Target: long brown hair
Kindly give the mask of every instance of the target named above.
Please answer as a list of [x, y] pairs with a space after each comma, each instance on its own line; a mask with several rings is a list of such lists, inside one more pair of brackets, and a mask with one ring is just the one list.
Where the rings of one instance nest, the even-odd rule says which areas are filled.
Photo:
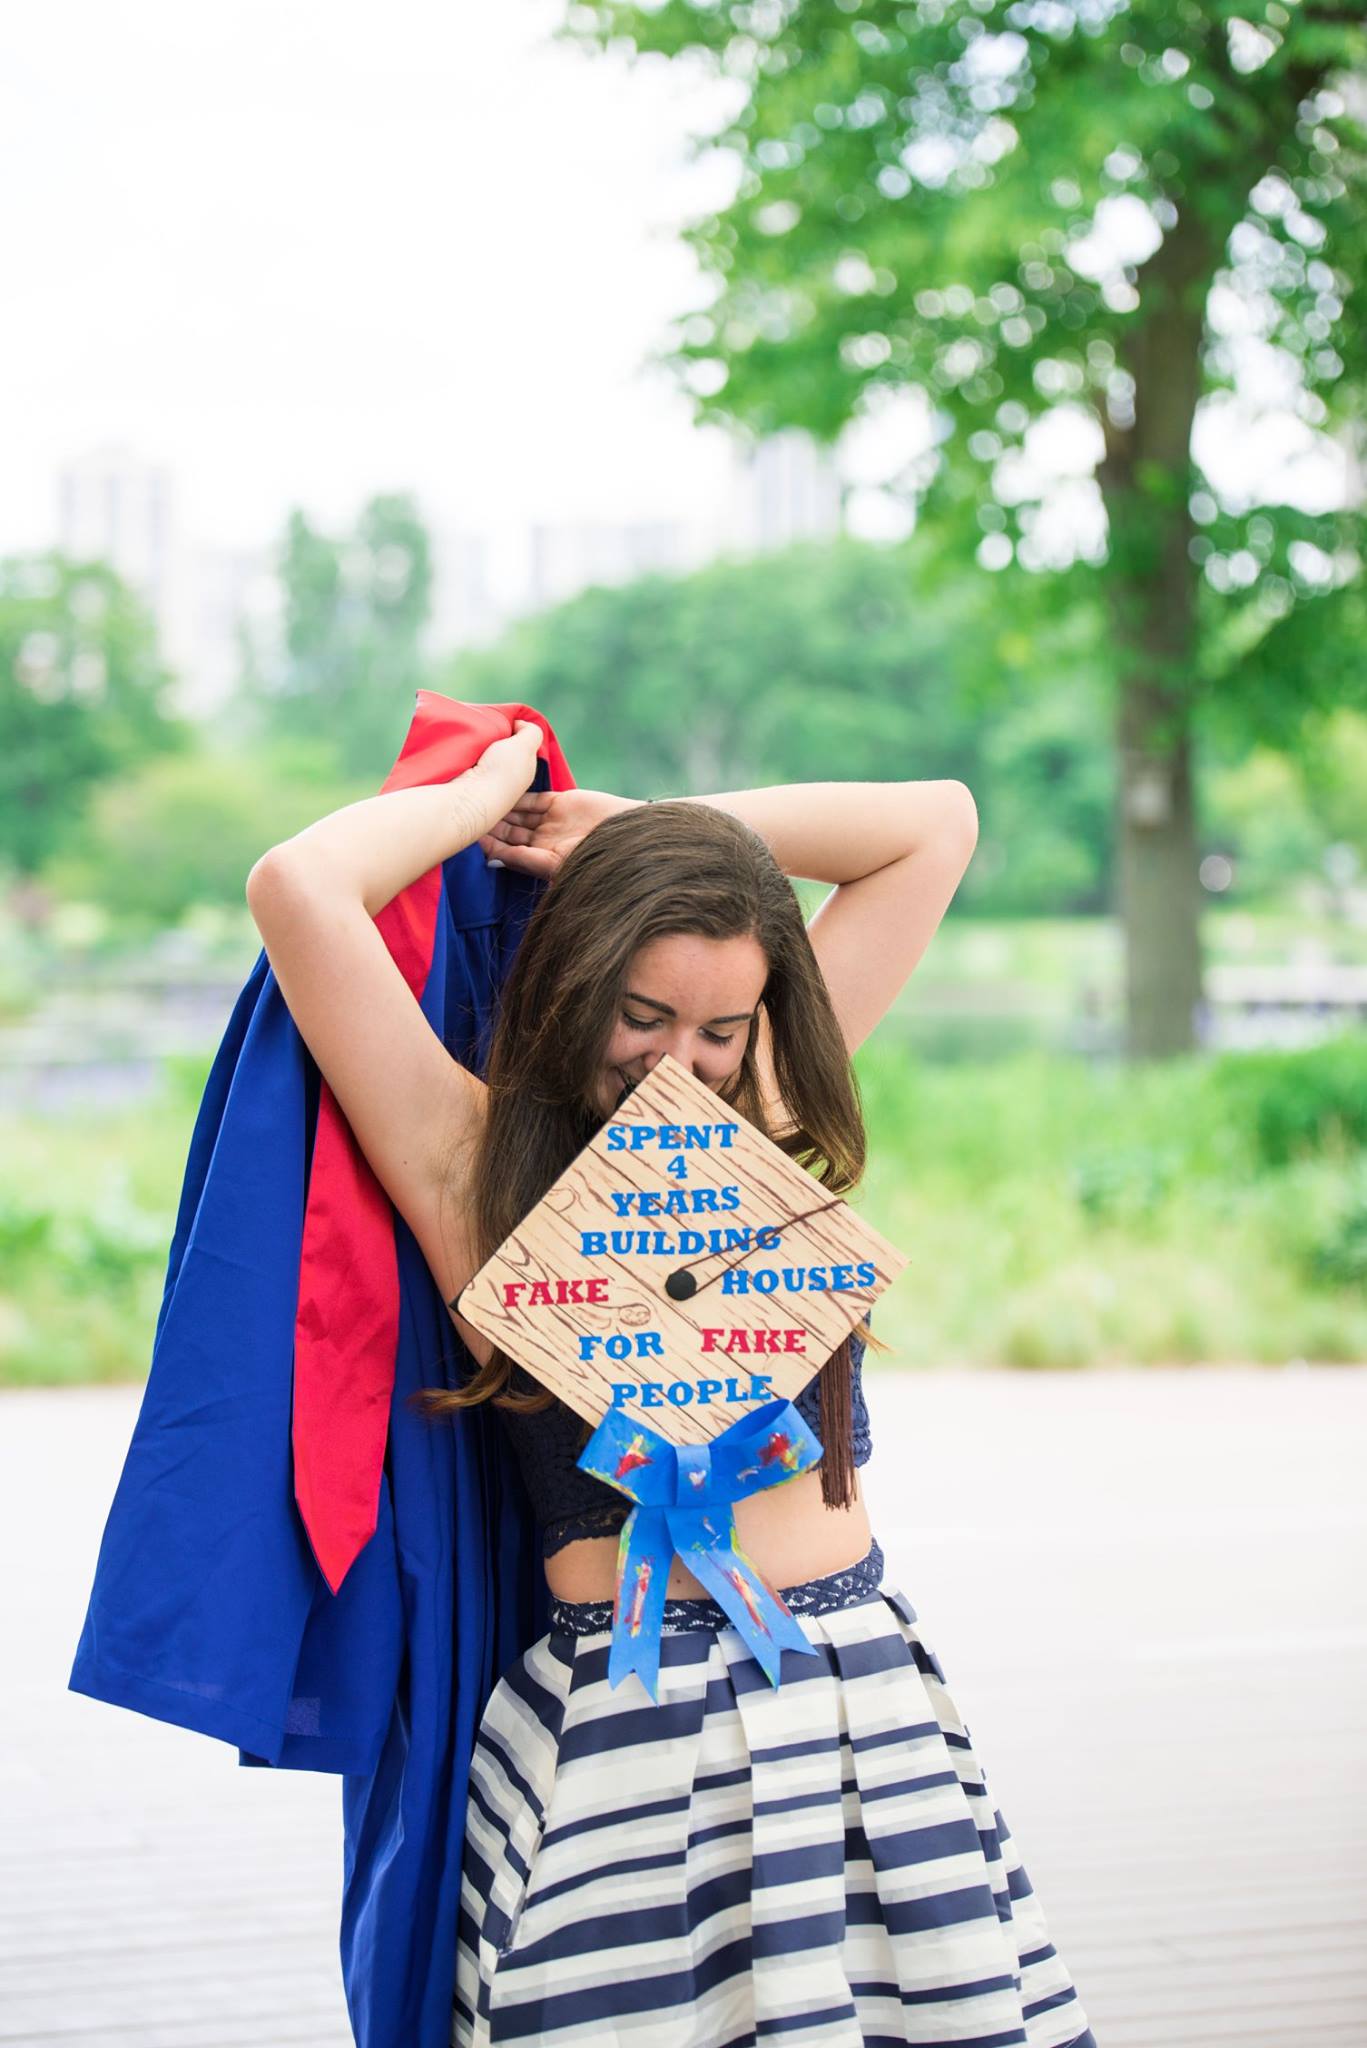
[[[864, 1173], [866, 1136], [857, 1080], [792, 886], [760, 834], [717, 807], [675, 800], [640, 805], [608, 817], [578, 842], [545, 887], [530, 916], [498, 998], [486, 1070], [486, 1115], [468, 1172], [469, 1232], [476, 1270], [506, 1240], [605, 1120], [592, 1098], [635, 952], [656, 939], [675, 934], [755, 938], [769, 966], [761, 1002], [769, 1020], [774, 1080], [790, 1123], [772, 1130], [762, 1103], [756, 1057], [757, 1029], [752, 1027], [740, 1066], [718, 1093], [833, 1194], [848, 1196]], [[823, 1499], [831, 1506], [849, 1506], [853, 1498], [850, 1337], [846, 1337], [820, 1371]], [[409, 1403], [433, 1418], [485, 1401], [529, 1413], [553, 1400], [498, 1348], [458, 1389], [422, 1389]]]

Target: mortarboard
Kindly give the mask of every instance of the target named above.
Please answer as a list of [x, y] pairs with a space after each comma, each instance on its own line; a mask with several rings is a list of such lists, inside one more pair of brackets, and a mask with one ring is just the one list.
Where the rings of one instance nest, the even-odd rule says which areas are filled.
[[676, 1552], [728, 1614], [774, 1685], [780, 1682], [782, 1651], [812, 1649], [782, 1600], [736, 1543], [733, 1504], [811, 1469], [823, 1448], [792, 1401], [907, 1262], [905, 1255], [674, 1057], [666, 1053], [619, 1102], [614, 1112], [460, 1292], [460, 1313], [596, 1428], [578, 1463], [634, 1502], [619, 1547], [609, 1683], [636, 1671], [654, 1698], [669, 1561]]

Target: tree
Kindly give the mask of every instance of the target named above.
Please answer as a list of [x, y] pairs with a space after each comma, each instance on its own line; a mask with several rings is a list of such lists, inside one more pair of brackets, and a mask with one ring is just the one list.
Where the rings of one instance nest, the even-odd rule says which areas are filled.
[[961, 775], [965, 718], [954, 709], [955, 673], [946, 653], [958, 607], [953, 600], [925, 631], [914, 631], [918, 587], [900, 554], [845, 540], [832, 545], [812, 543], [749, 560], [720, 559], [687, 576], [646, 575], [618, 588], [591, 587], [562, 605], [516, 623], [492, 648], [464, 650], [452, 663], [448, 688], [485, 701], [518, 696], [546, 708], [574, 761], [578, 780], [635, 794], [703, 793], [769, 780], [812, 777], [837, 759], [851, 777], [877, 777], [889, 758], [918, 763], [913, 772], [929, 777]]
[[[898, 547], [877, 546], [846, 537], [738, 560], [722, 559], [686, 576], [648, 575], [618, 588], [596, 587], [514, 626], [494, 647], [462, 651], [438, 685], [459, 698], [532, 703], [550, 715], [580, 782], [630, 795], [700, 794], [764, 782], [907, 776], [962, 779], [976, 792], [981, 823], [977, 854], [960, 893], [963, 907], [1004, 914], [1099, 910], [1107, 899], [1109, 786], [1104, 693], [1097, 676], [1094, 607], [1076, 608], [1066, 620], [1018, 613], [1008, 622], [995, 618], [970, 567], [949, 561], [920, 534]], [[979, 715], [987, 675], [1046, 677], [1047, 690], [1022, 690], [1006, 714], [988, 722]]]
[[156, 928], [178, 923], [197, 905], [221, 905], [243, 910], [245, 877], [256, 860], [271, 846], [292, 835], [326, 812], [375, 792], [376, 780], [338, 781], [329, 752], [300, 740], [240, 750], [205, 745], [173, 756], [154, 758], [95, 792], [80, 830], [66, 851], [47, 865], [43, 880], [59, 897], [96, 904], [126, 927]]
[[1367, 244], [1363, 68], [1367, 31], [1354, 0], [659, 0], [573, 5], [561, 34], [592, 47], [697, 60], [727, 80], [734, 110], [699, 145], [729, 152], [739, 173], [734, 199], [685, 230], [714, 298], [684, 317], [668, 352], [694, 396], [697, 417], [761, 435], [797, 425], [828, 441], [894, 391], [926, 393], [938, 443], [929, 510], [975, 535], [981, 562], [1017, 576], [1054, 566], [1032, 469], [1042, 430], [1079, 417], [1092, 431], [1106, 541], [1068, 569], [1071, 585], [1100, 576], [1112, 620], [1118, 905], [1125, 929], [1130, 1053], [1140, 1058], [1190, 1046], [1202, 989], [1194, 754], [1205, 720], [1281, 738], [1367, 684], [1332, 661], [1333, 639], [1363, 615], [1360, 516], [1220, 494], [1192, 451], [1198, 409], [1231, 404], [1250, 353], [1281, 380], [1280, 404], [1309, 435], [1360, 434], [1365, 386], [1363, 324], [1345, 311]]
[[0, 857], [27, 878], [73, 839], [92, 793], [101, 784], [158, 753], [181, 750], [190, 743], [190, 729], [167, 708], [173, 679], [160, 660], [154, 624], [145, 606], [105, 563], [72, 561], [53, 552], [0, 561]]
[[372, 497], [350, 535], [335, 538], [317, 530], [300, 510], [292, 513], [277, 557], [284, 605], [280, 644], [268, 653], [250, 649], [245, 688], [268, 735], [286, 738], [325, 736], [334, 749], [338, 770], [345, 775], [376, 775], [387, 769], [405, 734], [424, 669], [421, 639], [431, 608], [430, 540], [413, 500], [404, 493]]

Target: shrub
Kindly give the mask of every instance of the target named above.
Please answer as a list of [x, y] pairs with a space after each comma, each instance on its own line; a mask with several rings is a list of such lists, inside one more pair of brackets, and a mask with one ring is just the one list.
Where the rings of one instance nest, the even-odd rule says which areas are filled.
[[1309, 1154], [1346, 1151], [1367, 1146], [1367, 1033], [1349, 1032], [1302, 1050], [1226, 1053], [1212, 1062], [1211, 1083], [1225, 1114], [1242, 1125], [1258, 1161], [1265, 1166], [1283, 1166]]

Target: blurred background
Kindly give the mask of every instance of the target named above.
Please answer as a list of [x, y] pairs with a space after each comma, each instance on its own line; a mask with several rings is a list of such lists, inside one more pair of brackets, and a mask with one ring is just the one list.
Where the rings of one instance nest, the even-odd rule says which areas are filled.
[[[1176, 1574], [1257, 1543], [1325, 1608], [1281, 1649], [1329, 1659], [1329, 1726], [1355, 1727], [1343, 1659], [1361, 1679], [1361, 1515], [1343, 1458], [1367, 1359], [1367, 361], [1360, 298], [1367, 239], [1367, 32], [1343, 0], [658, 0], [646, 7], [512, 0], [491, 8], [242, 0], [232, 8], [55, 0], [4, 25], [0, 88], [10, 299], [0, 417], [0, 1385], [34, 1391], [108, 1386], [53, 1664], [70, 1651], [154, 1328], [191, 1124], [231, 1004], [259, 950], [243, 882], [265, 847], [383, 782], [422, 688], [543, 710], [581, 784], [647, 797], [829, 778], [962, 778], [980, 811], [977, 854], [922, 967], [856, 1063], [874, 1143], [863, 1205], [914, 1263], [881, 1312], [889, 1381], [962, 1388], [952, 1429], [1004, 1430], [1002, 1489], [1030, 1486], [1009, 1453], [1033, 1427], [1041, 1529], [1072, 1491], [1096, 1535], [1114, 1498], [1116, 1434], [1138, 1426], [1153, 1459], [1209, 1453], [1152, 1484], [1124, 1468], [1135, 1586], [1174, 1525], [1143, 1520], [1166, 1484], [1187, 1520]], [[1123, 1986], [1097, 1948], [1101, 2048], [1124, 2042], [1299, 2039], [1314, 1976], [1319, 2040], [1367, 2040], [1362, 1972], [1306, 1937], [1273, 1967], [1266, 1944], [1311, 1880], [1363, 1893], [1333, 1809], [1278, 1836], [1285, 1889], [1230, 1920], [1293, 2002], [1146, 2004], [1174, 1930]], [[1024, 1839], [1085, 1943], [1084, 1885], [1058, 1822], [1061, 1772], [1032, 1777], [1025, 1698], [995, 1666]], [[1217, 1590], [1183, 1639], [1237, 1699], [1273, 1639], [1219, 1626]], [[79, 1411], [13, 1398], [5, 1438], [17, 1484], [43, 1470], [18, 1420], [71, 1447]], [[946, 1638], [988, 1591], [1008, 1518], [983, 1501], [981, 1569], [940, 1600]], [[915, 1594], [935, 1573], [935, 1514], [921, 1522]], [[62, 1698], [86, 1737], [117, 1716]], [[1197, 1523], [1218, 1471], [1240, 1492]], [[1026, 1370], [1040, 1398], [984, 1397]], [[244, 2039], [325, 2038], [261, 2020]], [[1228, 1794], [1255, 1837], [1248, 1779]], [[1160, 1752], [1143, 1805], [1177, 1767]], [[167, 2041], [219, 2040], [169, 2019]]]

